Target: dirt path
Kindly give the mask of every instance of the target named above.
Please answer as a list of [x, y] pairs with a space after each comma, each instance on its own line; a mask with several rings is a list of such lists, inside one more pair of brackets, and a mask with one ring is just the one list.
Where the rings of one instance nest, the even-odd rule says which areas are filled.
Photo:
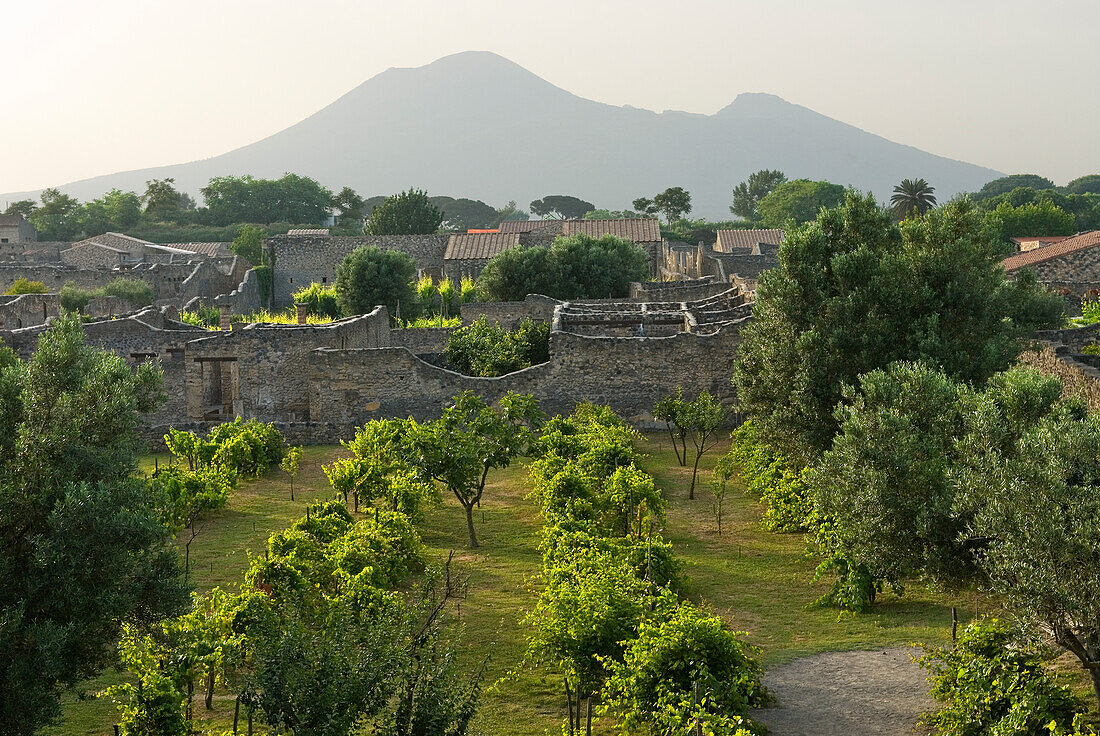
[[754, 712], [753, 718], [766, 724], [772, 736], [910, 736], [928, 731], [919, 729], [917, 723], [920, 715], [934, 707], [927, 695], [928, 687], [924, 672], [910, 658], [915, 651], [906, 647], [870, 651], [832, 652], [801, 658], [767, 671], [763, 681], [778, 699], [777, 707]]

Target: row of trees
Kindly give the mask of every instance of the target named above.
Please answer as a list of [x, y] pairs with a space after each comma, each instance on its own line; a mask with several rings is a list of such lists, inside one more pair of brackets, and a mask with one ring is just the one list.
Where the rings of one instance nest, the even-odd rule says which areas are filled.
[[707, 615], [678, 595], [682, 573], [669, 543], [658, 534], [667, 501], [640, 465], [642, 458], [635, 445], [635, 433], [608, 408], [581, 403], [569, 418], [555, 417], [543, 429], [533, 449], [535, 459], [528, 465], [533, 497], [544, 520], [539, 600], [525, 621], [530, 627], [526, 664], [551, 666], [563, 676], [568, 715], [567, 734], [583, 733], [583, 721], [592, 719], [592, 698], [602, 701], [601, 712], [613, 713], [624, 733], [645, 733], [663, 736], [701, 732], [727, 735], [756, 733], [758, 728], [747, 716], [749, 709], [767, 704], [769, 694], [761, 683], [755, 649], [725, 627], [720, 617]]
[[772, 486], [766, 494], [778, 526], [810, 529], [838, 582], [826, 599], [860, 610], [873, 604], [876, 592], [920, 576], [947, 586], [983, 585], [998, 591], [1012, 613], [1079, 658], [1093, 678], [1100, 701], [1100, 667], [1093, 642], [1100, 639], [1092, 593], [1100, 552], [1100, 512], [1095, 448], [1100, 446], [1100, 425], [1077, 400], [1065, 398], [1059, 381], [1011, 365], [1035, 329], [1061, 326], [1064, 318], [1059, 298], [1039, 288], [1026, 274], [1008, 283], [1000, 266], [1006, 247], [969, 199], [956, 200], [898, 224], [871, 198], [848, 192], [843, 207], [822, 211], [814, 222], [789, 232], [779, 252], [779, 267], [762, 275], [751, 324], [744, 328], [734, 379], [742, 410], [751, 415], [751, 425], [737, 434], [734, 455], [752, 482]]

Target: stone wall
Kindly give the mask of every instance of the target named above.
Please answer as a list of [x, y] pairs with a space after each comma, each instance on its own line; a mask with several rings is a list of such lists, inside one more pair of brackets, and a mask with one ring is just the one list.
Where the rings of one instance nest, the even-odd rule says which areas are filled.
[[418, 265], [421, 270], [437, 277], [443, 273], [443, 258], [450, 234], [398, 236], [363, 236], [355, 237], [278, 235], [264, 241], [264, 247], [274, 254], [273, 285], [274, 304], [278, 308], [292, 305], [292, 293], [312, 282], [335, 284], [336, 268], [348, 254], [360, 246], [374, 246], [384, 250], [398, 250], [408, 254]]
[[[260, 294], [258, 277], [256, 269], [248, 269], [239, 284], [228, 293], [219, 294], [211, 300], [213, 304], [220, 307], [225, 306], [231, 313], [240, 314], [250, 314], [258, 310], [263, 306]], [[194, 309], [194, 302], [188, 302], [188, 308]], [[206, 300], [198, 299], [200, 303]]]
[[1035, 368], [1046, 374], [1058, 377], [1062, 383], [1066, 394], [1080, 398], [1085, 402], [1090, 412], [1095, 413], [1100, 412], [1100, 370], [1079, 359], [1092, 356], [1078, 356], [1070, 354], [1063, 348], [1047, 345], [1022, 353], [1018, 360], [1020, 364]]
[[389, 343], [390, 347], [401, 347], [406, 348], [416, 355], [438, 355], [445, 349], [449, 336], [456, 328], [397, 328], [390, 331]]
[[81, 245], [60, 251], [60, 261], [67, 266], [80, 269], [112, 269], [121, 266], [129, 260], [127, 252], [105, 247], [92, 243]]
[[59, 315], [60, 305], [59, 295], [54, 294], [26, 294], [15, 296], [0, 296], [0, 330], [11, 330], [30, 327], [45, 324], [48, 319]]
[[637, 283], [631, 284], [630, 298], [635, 300], [644, 301], [661, 301], [665, 302], [688, 301], [704, 299], [724, 293], [731, 288], [730, 283], [718, 280], [717, 276], [711, 275], [695, 280]]
[[463, 304], [461, 308], [462, 321], [466, 324], [475, 321], [483, 315], [492, 323], [497, 323], [509, 329], [515, 328], [525, 318], [548, 322], [552, 320], [555, 307], [562, 302], [546, 296], [532, 294], [527, 296], [522, 302], [474, 302]]
[[207, 337], [189, 342], [186, 347], [187, 421], [202, 421], [217, 413], [223, 420], [234, 416], [257, 417], [267, 421], [303, 421], [310, 418], [307, 396], [308, 354], [313, 350], [323, 347], [347, 350], [388, 346], [390, 333], [388, 311], [383, 307], [379, 307], [369, 314], [325, 325], [250, 325], [242, 329], [225, 332], [206, 333]]
[[580, 400], [605, 403], [630, 420], [645, 421], [655, 402], [680, 385], [691, 395], [705, 389], [732, 405], [734, 397], [730, 381], [739, 329], [730, 326], [716, 334], [707, 336], [682, 333], [668, 337], [644, 338], [610, 338], [551, 333], [551, 361], [497, 378], [470, 377], [428, 364], [404, 348], [346, 350], [320, 349], [309, 354], [309, 420], [341, 426], [358, 425], [373, 418], [413, 416], [418, 419], [433, 419], [453, 395], [467, 389], [494, 401], [509, 391], [534, 394], [548, 413], [569, 413]]

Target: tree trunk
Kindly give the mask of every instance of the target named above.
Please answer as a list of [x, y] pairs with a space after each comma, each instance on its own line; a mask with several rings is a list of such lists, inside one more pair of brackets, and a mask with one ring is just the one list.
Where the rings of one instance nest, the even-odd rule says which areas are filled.
[[205, 703], [206, 710], [212, 710], [213, 695], [215, 686], [216, 672], [215, 666], [212, 662], [209, 666]]
[[695, 490], [698, 468], [702, 453], [697, 453], [694, 464], [693, 469], [691, 484], [689, 492], [689, 500], [694, 500], [695, 496], [694, 492]]
[[233, 732], [234, 736], [237, 736], [238, 730], [239, 719], [240, 703], [240, 696], [238, 695], [235, 699], [234, 715], [233, 722]]
[[468, 505], [464, 503], [463, 505], [465, 509], [469, 538], [469, 548], [478, 548], [478, 543], [475, 532], [473, 520], [473, 502]]
[[1094, 690], [1094, 694], [1097, 700], [1098, 705], [1100, 705], [1100, 662], [1090, 662], [1089, 665], [1088, 670]]
[[574, 714], [572, 693], [567, 678], [565, 684], [567, 699], [568, 714], [569, 732], [570, 736], [575, 736], [574, 731]]

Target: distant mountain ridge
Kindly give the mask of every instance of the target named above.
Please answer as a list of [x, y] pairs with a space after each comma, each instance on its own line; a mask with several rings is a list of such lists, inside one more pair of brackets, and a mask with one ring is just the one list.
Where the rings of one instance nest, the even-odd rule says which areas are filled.
[[[528, 202], [548, 194], [572, 194], [609, 209], [625, 209], [638, 196], [650, 196], [670, 186], [682, 186], [693, 194], [693, 215], [726, 220], [733, 186], [761, 168], [781, 169], [790, 178], [824, 179], [874, 192], [883, 200], [902, 178], [923, 177], [935, 186], [941, 201], [961, 191], [975, 191], [1000, 172], [932, 154], [888, 140], [768, 94], [746, 92], [714, 115], [620, 107], [584, 99], [553, 85], [507, 59], [488, 52], [462, 52], [416, 68], [392, 68], [373, 77], [299, 123], [259, 141], [218, 156], [182, 164], [115, 173], [70, 183], [58, 188], [85, 201], [114, 187], [142, 192], [148, 179], [174, 177], [178, 187], [195, 195], [214, 176], [249, 174], [269, 178], [292, 172], [313, 177], [335, 191], [346, 185], [365, 196], [393, 193], [414, 186], [433, 194], [475, 198], [499, 207], [513, 198], [525, 210]], [[37, 191], [0, 195], [7, 201], [37, 196]]]

